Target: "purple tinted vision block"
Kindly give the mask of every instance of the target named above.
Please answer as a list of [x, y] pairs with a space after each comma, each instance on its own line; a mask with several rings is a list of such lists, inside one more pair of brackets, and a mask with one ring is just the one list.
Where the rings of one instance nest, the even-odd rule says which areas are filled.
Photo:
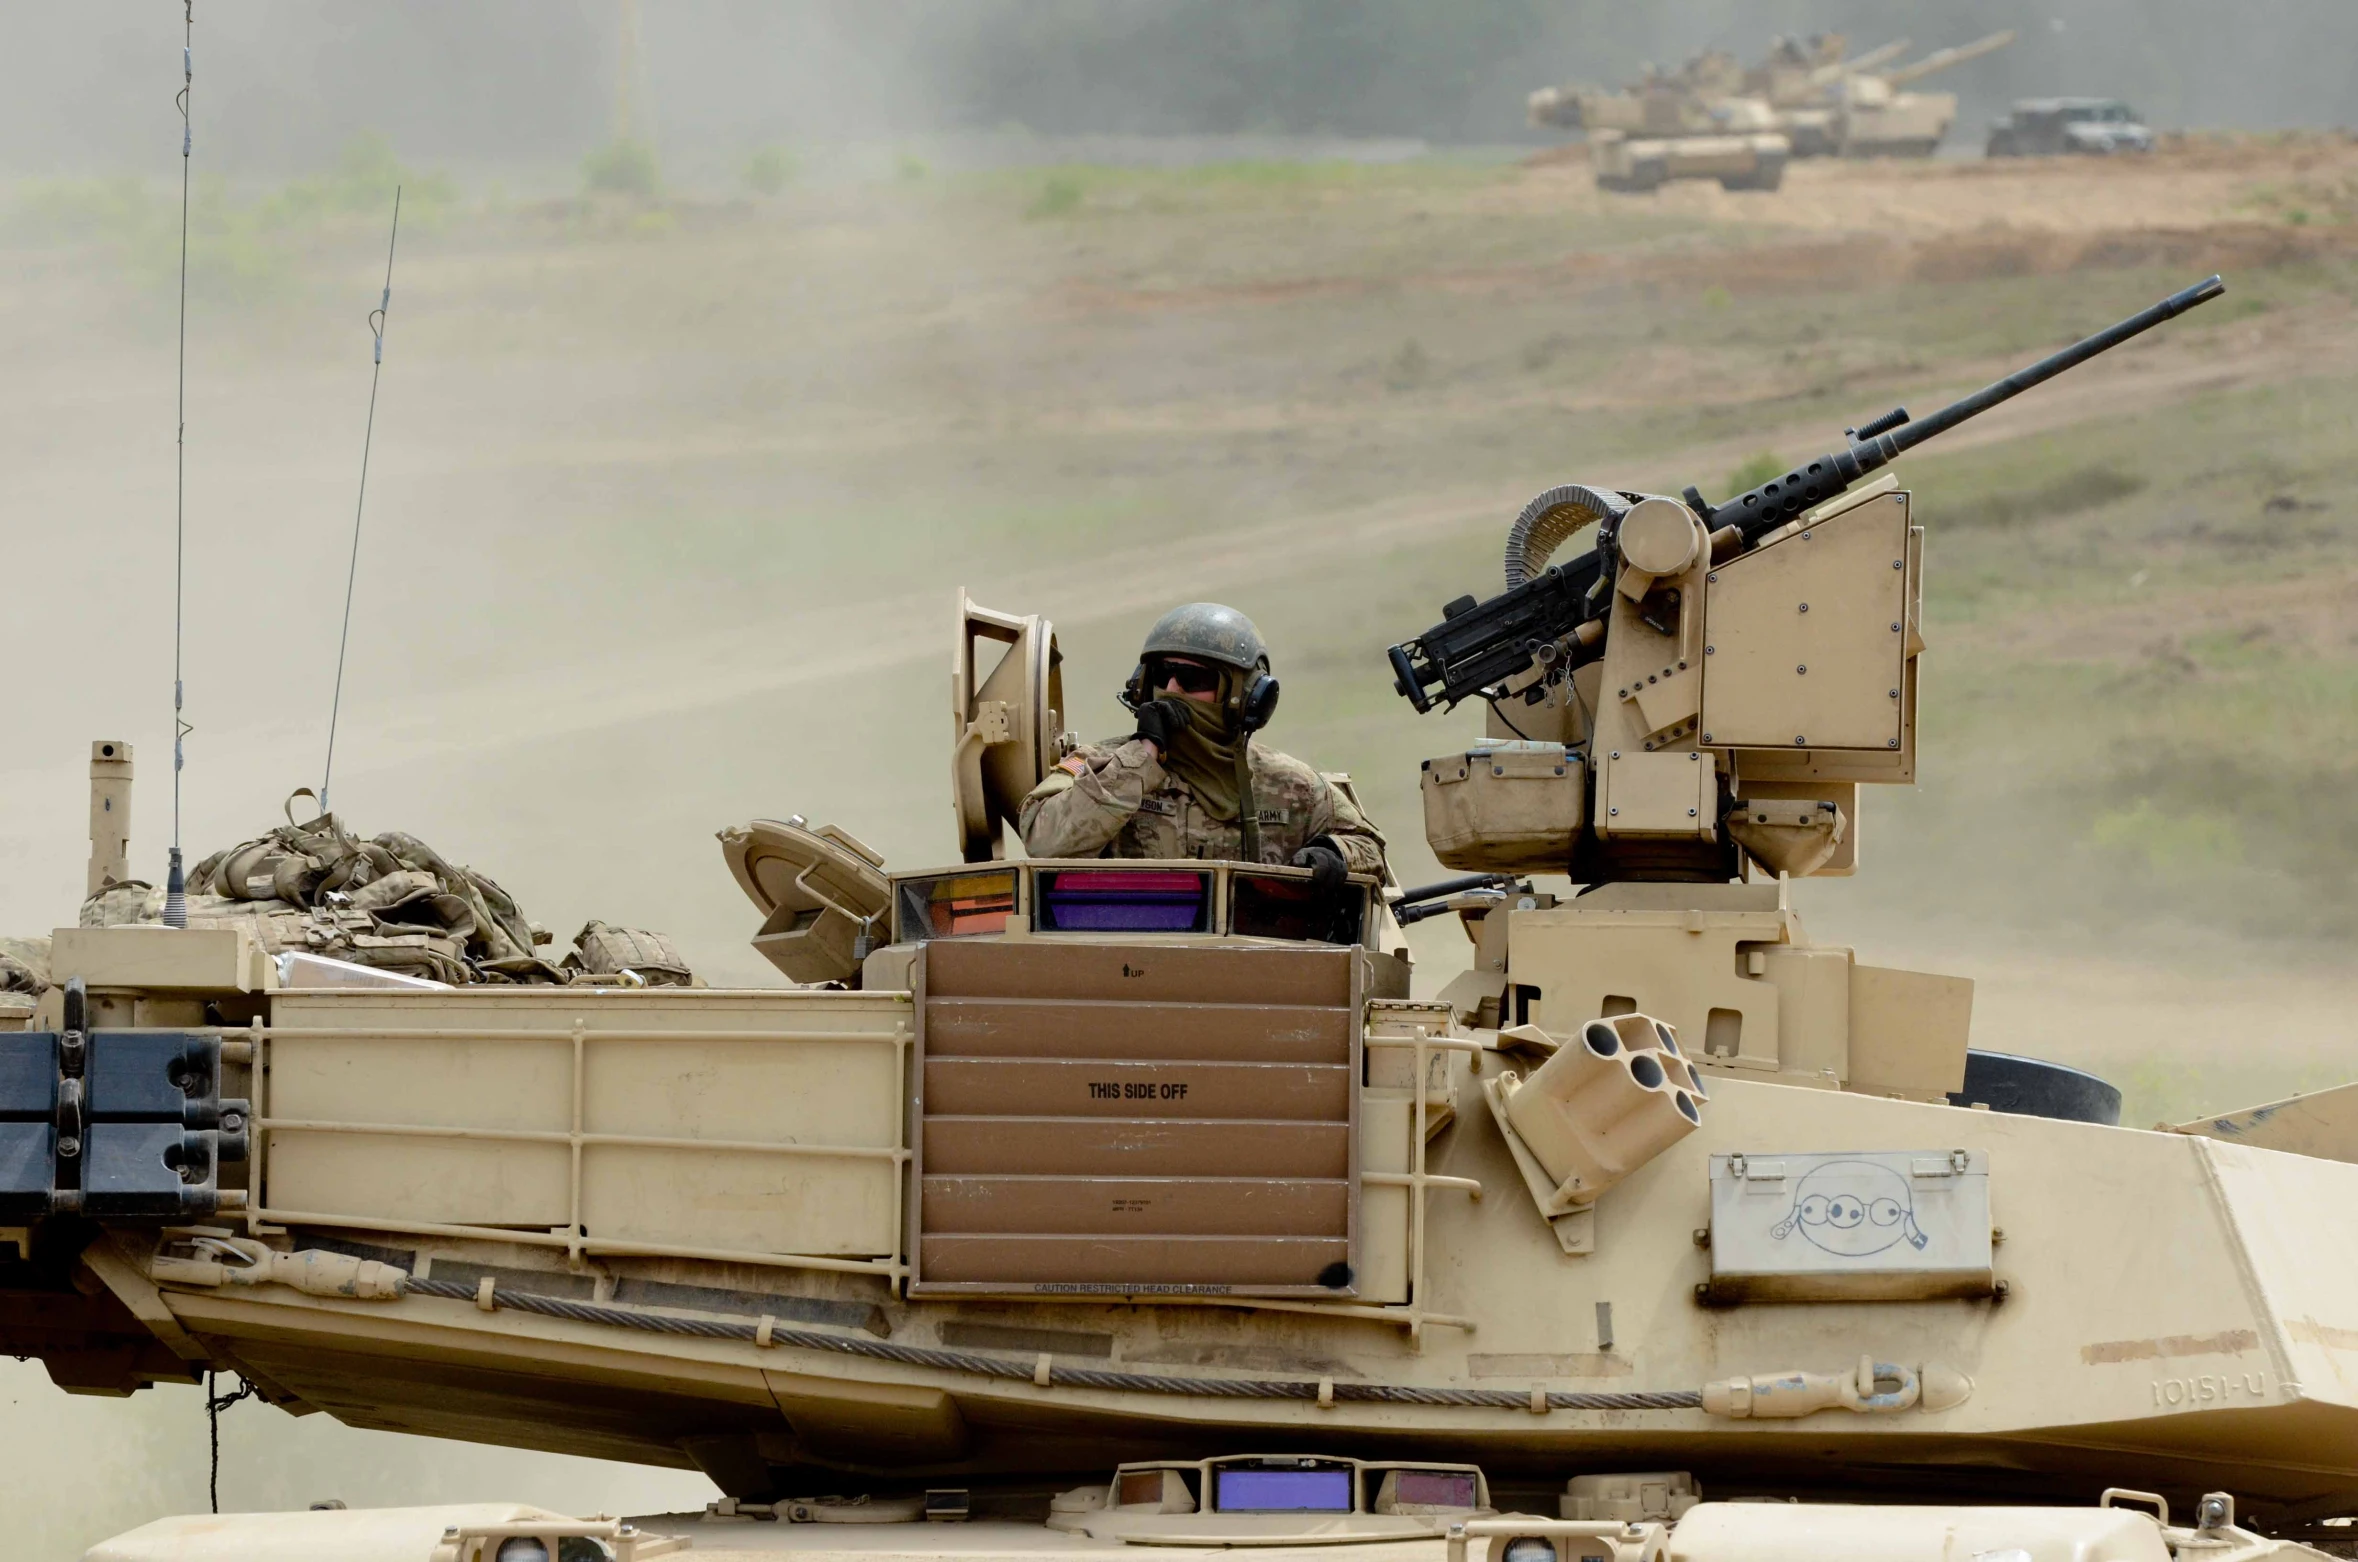
[[1216, 1472], [1215, 1510], [1225, 1512], [1351, 1512], [1353, 1472], [1345, 1469], [1280, 1470], [1220, 1468]]
[[1046, 898], [1053, 926], [1057, 930], [1122, 932], [1131, 931], [1190, 931], [1198, 924], [1199, 901], [1123, 900], [1059, 895], [1052, 892]]

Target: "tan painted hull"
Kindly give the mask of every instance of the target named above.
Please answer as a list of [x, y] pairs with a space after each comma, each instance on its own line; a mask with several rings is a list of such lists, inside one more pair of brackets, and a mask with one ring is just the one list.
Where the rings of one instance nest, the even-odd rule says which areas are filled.
[[[1838, 1367], [1859, 1355], [1947, 1365], [1973, 1378], [1973, 1394], [1956, 1409], [1869, 1415], [1832, 1411], [1790, 1422], [1729, 1420], [1695, 1409], [1546, 1411], [1216, 1398], [1056, 1387], [744, 1342], [676, 1338], [420, 1295], [385, 1304], [320, 1300], [269, 1287], [242, 1293], [171, 1290], [162, 1297], [180, 1326], [295, 1402], [357, 1425], [682, 1466], [707, 1439], [737, 1440], [764, 1459], [910, 1477], [1085, 1473], [1122, 1459], [1261, 1445], [1445, 1455], [1532, 1477], [1608, 1464], [1692, 1468], [1709, 1481], [1896, 1492], [2080, 1492], [2100, 1483], [2233, 1488], [2250, 1500], [2298, 1502], [2358, 1486], [2358, 1274], [2347, 1244], [2319, 1238], [2358, 1197], [2358, 1167], [2215, 1142], [1726, 1080], [1703, 1129], [1648, 1164], [1599, 1206], [1594, 1254], [1567, 1257], [1517, 1190], [1515, 1172], [1487, 1123], [1465, 1118], [1436, 1144], [1436, 1171], [1480, 1179], [1487, 1195], [1432, 1228], [1433, 1306], [1470, 1316], [1474, 1331], [1428, 1328], [1422, 1351], [1388, 1324], [1226, 1307], [894, 1300], [883, 1282], [848, 1276], [768, 1277], [768, 1291], [874, 1303], [896, 1342], [1005, 1341], [993, 1354], [1137, 1372], [1602, 1392], [1683, 1389], [1732, 1374]], [[1991, 1157], [2004, 1300], [1699, 1306], [1702, 1165], [1712, 1151], [1841, 1149], [1879, 1143], [1973, 1147]], [[510, 1275], [547, 1261], [534, 1252], [476, 1251]], [[613, 1262], [616, 1273], [685, 1275], [691, 1265]], [[1613, 1304], [1615, 1339], [1599, 1350], [1597, 1303]]]

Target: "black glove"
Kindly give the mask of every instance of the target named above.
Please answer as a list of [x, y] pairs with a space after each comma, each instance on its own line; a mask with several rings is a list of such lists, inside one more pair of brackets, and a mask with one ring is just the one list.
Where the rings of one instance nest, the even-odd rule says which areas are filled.
[[1159, 756], [1171, 752], [1173, 736], [1188, 728], [1190, 718], [1186, 710], [1174, 696], [1160, 696], [1145, 703], [1138, 708], [1135, 736], [1153, 744]]
[[1318, 899], [1331, 904], [1343, 888], [1348, 868], [1345, 859], [1329, 837], [1319, 837], [1294, 854], [1291, 860], [1293, 866], [1312, 870], [1311, 890]]

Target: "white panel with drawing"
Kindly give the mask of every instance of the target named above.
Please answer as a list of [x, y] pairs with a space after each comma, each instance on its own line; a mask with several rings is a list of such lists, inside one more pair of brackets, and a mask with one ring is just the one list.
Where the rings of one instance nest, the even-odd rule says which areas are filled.
[[1940, 1150], [1721, 1154], [1710, 1157], [1712, 1275], [1707, 1295], [1713, 1302], [1908, 1299], [1988, 1296], [1994, 1288], [1987, 1152]]

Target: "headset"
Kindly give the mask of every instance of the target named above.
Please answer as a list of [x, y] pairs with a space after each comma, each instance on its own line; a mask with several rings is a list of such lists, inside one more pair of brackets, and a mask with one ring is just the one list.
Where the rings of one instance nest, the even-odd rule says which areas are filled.
[[[1280, 697], [1280, 683], [1269, 671], [1264, 657], [1245, 680], [1241, 692], [1228, 702], [1235, 714], [1240, 732], [1249, 734], [1263, 729], [1274, 716]], [[1124, 706], [1135, 713], [1156, 695], [1147, 685], [1146, 659], [1140, 659], [1118, 696]], [[1223, 667], [1224, 672], [1235, 670]]]

